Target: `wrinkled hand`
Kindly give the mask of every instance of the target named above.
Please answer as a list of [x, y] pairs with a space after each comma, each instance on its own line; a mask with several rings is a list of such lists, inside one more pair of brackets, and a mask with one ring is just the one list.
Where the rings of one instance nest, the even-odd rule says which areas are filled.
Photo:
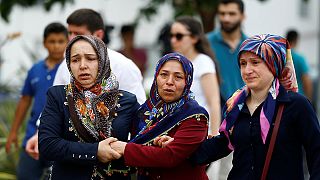
[[171, 137], [166, 135], [161, 135], [163, 136], [159, 136], [154, 139], [153, 144], [156, 146], [162, 147], [162, 148], [166, 146], [175, 139]]
[[16, 149], [18, 148], [18, 142], [17, 133], [12, 131], [10, 131], [9, 136], [8, 135], [6, 145], [5, 147], [6, 153], [10, 153], [11, 151], [11, 147], [12, 143], [14, 144]]
[[27, 141], [25, 151], [26, 149], [26, 151], [30, 156], [36, 160], [40, 159], [39, 158], [38, 142], [38, 133], [36, 133]]
[[113, 142], [118, 141], [116, 140], [118, 139], [111, 137], [99, 142], [98, 148], [98, 152], [97, 154], [98, 158], [101, 162], [106, 163], [113, 160], [118, 159], [122, 156], [117, 152], [111, 148], [110, 144]]
[[118, 152], [119, 154], [123, 155], [124, 153], [125, 148], [127, 143], [125, 142], [120, 141], [116, 141], [116, 142], [111, 143], [111, 148]]

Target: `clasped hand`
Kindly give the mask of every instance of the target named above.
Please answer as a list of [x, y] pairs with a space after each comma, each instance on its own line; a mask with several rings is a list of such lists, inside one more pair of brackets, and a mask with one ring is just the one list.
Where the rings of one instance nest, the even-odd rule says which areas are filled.
[[[125, 142], [119, 141], [115, 138], [111, 137], [99, 142], [98, 149], [98, 158], [101, 162], [106, 163], [113, 160], [121, 158], [123, 156], [127, 143]], [[169, 136], [163, 135], [163, 136], [155, 138], [153, 142], [154, 145], [162, 148], [164, 147], [174, 140], [174, 139]]]
[[97, 155], [100, 162], [106, 163], [113, 160], [121, 158], [121, 157], [123, 154], [126, 143], [121, 141], [119, 141], [115, 138], [111, 137], [99, 142], [98, 148], [98, 152]]

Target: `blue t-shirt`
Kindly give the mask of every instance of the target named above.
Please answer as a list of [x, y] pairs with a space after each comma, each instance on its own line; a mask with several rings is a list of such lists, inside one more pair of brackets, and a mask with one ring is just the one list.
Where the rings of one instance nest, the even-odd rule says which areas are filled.
[[23, 142], [22, 146], [25, 147], [27, 140], [35, 134], [37, 128], [36, 123], [36, 122], [44, 107], [46, 100], [46, 93], [49, 88], [53, 85], [53, 81], [57, 71], [59, 64], [56, 65], [53, 69], [49, 70], [45, 63], [45, 60], [42, 60], [35, 64], [34, 64], [28, 72], [27, 77], [25, 80], [23, 88], [21, 93], [22, 95], [31, 96], [34, 98], [33, 101], [33, 105], [31, 111], [31, 116], [27, 123], [26, 133]]
[[304, 95], [303, 85], [302, 80], [302, 76], [309, 73], [309, 67], [304, 57], [298, 53], [293, 49], [290, 51], [292, 52], [292, 56], [294, 64], [296, 74], [298, 86], [298, 92]]
[[235, 50], [232, 50], [226, 42], [224, 42], [221, 32], [221, 31], [217, 30], [219, 31], [213, 31], [209, 33], [208, 34], [208, 39], [212, 49], [214, 52], [216, 56], [220, 70], [221, 83], [220, 86], [220, 92], [224, 100], [227, 100], [235, 91], [245, 85], [241, 77], [240, 70], [237, 59], [238, 54], [241, 43], [247, 38], [242, 32], [242, 35], [241, 40]]

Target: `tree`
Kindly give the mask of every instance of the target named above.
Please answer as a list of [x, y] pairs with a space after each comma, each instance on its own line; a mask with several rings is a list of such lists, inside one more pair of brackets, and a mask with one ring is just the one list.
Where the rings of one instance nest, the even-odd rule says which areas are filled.
[[142, 8], [140, 11], [140, 13], [137, 18], [137, 21], [143, 17], [146, 17], [149, 21], [152, 16], [156, 14], [159, 7], [161, 5], [165, 3], [171, 3], [175, 11], [175, 17], [182, 15], [189, 15], [193, 16], [195, 15], [199, 15], [202, 21], [204, 28], [204, 32], [208, 32], [215, 28], [214, 27], [214, 20], [216, 13], [216, 8], [218, 4], [218, 0], [150, 0], [146, 7]]
[[9, 22], [9, 16], [11, 12], [13, 7], [17, 5], [24, 7], [30, 7], [38, 5], [42, 5], [45, 10], [49, 11], [54, 4], [57, 3], [61, 4], [64, 8], [65, 3], [72, 3], [75, 1], [73, 0], [0, 0], [0, 12], [2, 19], [3, 19], [7, 22]]
[[[175, 11], [175, 17], [182, 15], [199, 15], [202, 21], [204, 28], [205, 32], [211, 31], [214, 27], [214, 20], [216, 13], [216, 8], [219, 0], [149, 0], [146, 6], [140, 9], [140, 12], [136, 19], [136, 23], [137, 22], [144, 17], [150, 20], [153, 15], [157, 14], [157, 9], [158, 11], [159, 6], [165, 3], [171, 3]], [[67, 3], [73, 3], [75, 0], [0, 0], [0, 13], [2, 18], [7, 22], [9, 21], [9, 16], [13, 7], [16, 5], [19, 5], [25, 7], [29, 7], [37, 5], [42, 5], [48, 12], [54, 4], [59, 3], [63, 6]], [[310, 0], [301, 0], [306, 2]], [[267, 1], [265, 0], [257, 0], [260, 1]]]

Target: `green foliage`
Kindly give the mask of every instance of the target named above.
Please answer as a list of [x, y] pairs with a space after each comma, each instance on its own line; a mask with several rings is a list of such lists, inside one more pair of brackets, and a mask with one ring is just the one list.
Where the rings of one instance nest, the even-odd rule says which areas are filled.
[[[16, 100], [12, 99], [7, 97], [8, 98], [1, 97], [0, 104], [0, 179], [16, 179], [15, 174], [16, 167], [18, 162], [19, 154], [19, 150], [14, 148], [13, 148], [11, 153], [6, 155], [5, 148], [6, 139], [9, 133], [11, 125], [11, 123], [14, 117], [15, 110], [16, 104]], [[25, 129], [26, 128], [22, 127], [19, 136], [19, 140], [20, 144], [21, 144]]]
[[9, 16], [14, 6], [17, 5], [24, 7], [29, 7], [37, 5], [41, 5], [43, 6], [45, 10], [49, 11], [54, 4], [57, 3], [61, 4], [63, 8], [66, 3], [72, 3], [75, 1], [73, 0], [0, 0], [0, 14], [3, 19], [7, 22], [9, 22]]

